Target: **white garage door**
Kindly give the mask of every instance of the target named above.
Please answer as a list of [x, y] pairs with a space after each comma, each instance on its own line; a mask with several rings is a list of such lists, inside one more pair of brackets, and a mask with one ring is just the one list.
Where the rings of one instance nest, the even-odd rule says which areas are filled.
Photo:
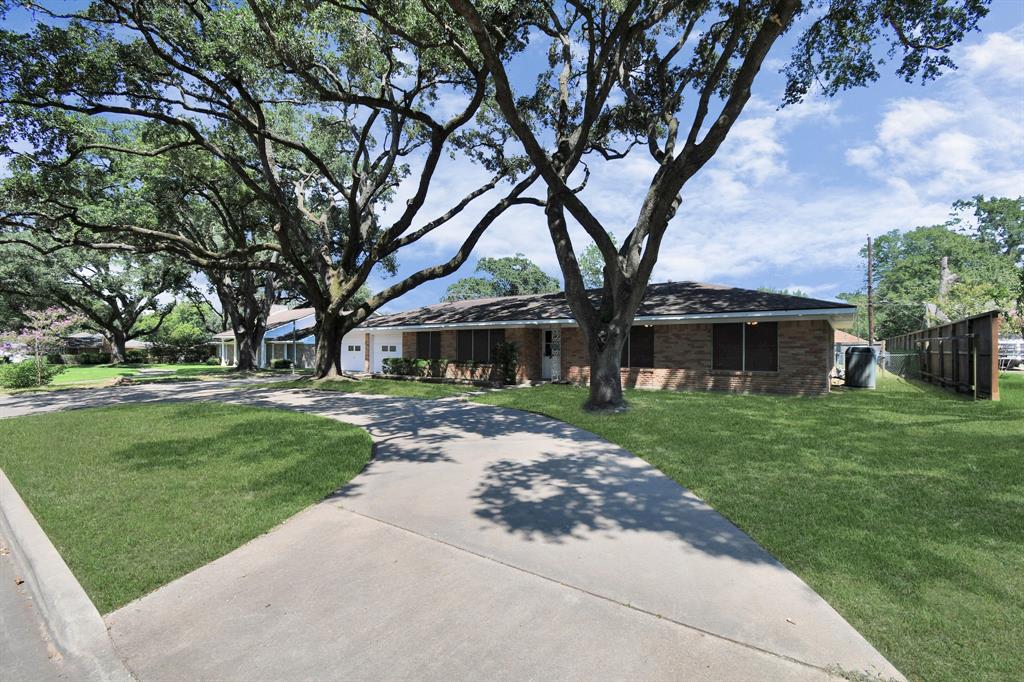
[[383, 359], [390, 358], [402, 357], [402, 337], [401, 333], [378, 333], [376, 334], [371, 334], [371, 342], [372, 372], [381, 372], [383, 367]]
[[365, 350], [364, 346], [365, 340], [365, 332], [352, 332], [344, 336], [342, 342], [341, 355], [342, 367], [344, 371], [351, 372], [361, 372], [365, 371]]

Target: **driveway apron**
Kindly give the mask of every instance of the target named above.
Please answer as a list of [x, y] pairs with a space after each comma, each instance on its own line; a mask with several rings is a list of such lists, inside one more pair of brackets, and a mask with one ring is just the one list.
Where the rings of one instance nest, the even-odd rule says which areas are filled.
[[165, 386], [0, 397], [0, 416], [114, 403], [165, 400], [213, 400], [300, 410], [364, 426], [376, 441], [375, 456], [365, 471], [330, 498], [226, 556], [107, 616], [116, 647], [140, 679], [504, 678], [781, 679], [815, 678], [839, 670], [900, 678], [899, 673], [826, 602], [740, 530], [691, 493], [636, 456], [588, 432], [542, 416], [451, 399], [421, 400], [310, 391], [238, 390], [227, 381], [198, 386]]

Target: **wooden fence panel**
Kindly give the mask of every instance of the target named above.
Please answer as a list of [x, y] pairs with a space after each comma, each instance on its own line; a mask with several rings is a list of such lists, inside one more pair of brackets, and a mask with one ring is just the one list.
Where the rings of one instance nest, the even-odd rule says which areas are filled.
[[1001, 319], [998, 310], [890, 338], [885, 341], [887, 351], [898, 353], [918, 353], [920, 378], [949, 390], [973, 393], [977, 399], [999, 400], [998, 338]]

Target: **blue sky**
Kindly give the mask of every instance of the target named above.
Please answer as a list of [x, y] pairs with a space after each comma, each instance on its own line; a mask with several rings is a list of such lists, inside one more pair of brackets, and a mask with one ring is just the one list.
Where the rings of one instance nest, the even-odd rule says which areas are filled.
[[[960, 68], [926, 85], [907, 84], [882, 67], [882, 79], [871, 87], [842, 93], [831, 99], [812, 97], [800, 105], [778, 109], [784, 83], [778, 72], [789, 52], [789, 41], [776, 46], [754, 88], [753, 97], [718, 154], [683, 190], [683, 207], [669, 227], [653, 281], [688, 279], [749, 287], [799, 288], [823, 299], [860, 287], [864, 268], [858, 253], [866, 236], [944, 222], [954, 201], [977, 194], [1008, 196], [1024, 195], [1024, 0], [994, 0], [988, 18], [952, 55]], [[450, 282], [473, 273], [477, 258], [524, 253], [553, 276], [561, 277], [540, 208], [520, 207], [508, 211], [483, 237], [469, 262], [455, 275], [423, 285], [386, 306], [386, 312], [436, 303]], [[594, 213], [622, 237], [631, 226], [654, 168], [645, 150], [639, 148], [624, 161], [591, 163], [592, 175], [584, 196]], [[399, 277], [450, 257], [487, 204], [482, 203], [399, 256]], [[445, 212], [456, 199], [487, 180], [488, 173], [464, 160], [446, 160], [440, 169], [419, 223]], [[547, 42], [530, 45], [522, 66], [535, 66], [543, 56]], [[514, 86], [522, 93], [532, 86], [533, 75], [513, 71]], [[23, 29], [29, 16], [15, 11], [6, 21]], [[588, 243], [579, 228], [572, 233], [578, 252]], [[395, 279], [374, 277], [370, 286], [377, 290]], [[455, 97], [437, 106], [455, 110], [461, 102]], [[396, 206], [405, 204], [400, 191]]]
[[[871, 87], [842, 93], [831, 99], [813, 98], [800, 105], [779, 110], [784, 79], [777, 73], [789, 51], [788, 43], [777, 46], [754, 89], [754, 97], [716, 157], [683, 190], [683, 207], [668, 229], [653, 281], [695, 280], [751, 287], [799, 288], [822, 299], [859, 288], [865, 274], [858, 252], [867, 236], [946, 221], [953, 201], [977, 194], [1012, 196], [1024, 195], [1024, 1], [995, 0], [980, 29], [953, 52], [959, 69], [925, 85], [905, 83], [883, 67], [881, 80]], [[555, 277], [560, 275], [540, 208], [524, 207], [509, 211], [482, 239], [472, 258], [455, 276], [423, 285], [387, 306], [389, 311], [436, 303], [450, 281], [473, 274], [476, 258], [524, 253]], [[592, 164], [593, 174], [584, 197], [599, 217], [621, 236], [632, 223], [654, 167], [643, 149], [624, 161]], [[403, 256], [399, 276], [446, 257], [456, 248], [475, 214], [468, 211], [465, 220], [431, 239], [414, 255]], [[469, 165], [452, 163], [436, 188], [430, 206], [436, 213], [486, 176]], [[573, 234], [578, 251], [588, 242], [580, 229]], [[516, 84], [522, 92], [531, 80], [521, 78]]]

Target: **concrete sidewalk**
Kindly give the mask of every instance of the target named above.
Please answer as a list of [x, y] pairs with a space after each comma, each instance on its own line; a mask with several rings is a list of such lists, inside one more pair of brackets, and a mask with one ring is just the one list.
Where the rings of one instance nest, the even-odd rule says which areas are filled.
[[823, 676], [830, 666], [894, 678], [900, 674], [825, 602], [749, 538], [697, 498], [635, 456], [582, 430], [540, 416], [453, 400], [424, 401], [320, 392], [235, 391], [225, 386], [157, 386], [114, 391], [79, 391], [13, 403], [0, 397], [0, 414], [150, 400], [219, 400], [307, 411], [366, 426], [377, 443], [376, 459], [339, 494], [232, 553], [107, 617], [115, 644], [139, 679], [199, 678], [268, 679], [427, 677], [437, 679], [494, 677], [786, 679]]
[[0, 674], [5, 679], [37, 682], [77, 678], [76, 673], [68, 676], [67, 672], [78, 673], [82, 671], [66, 666], [62, 657], [49, 641], [42, 618], [35, 608], [27, 586], [18, 582], [22, 577], [22, 571], [15, 564], [6, 539], [0, 534]]

